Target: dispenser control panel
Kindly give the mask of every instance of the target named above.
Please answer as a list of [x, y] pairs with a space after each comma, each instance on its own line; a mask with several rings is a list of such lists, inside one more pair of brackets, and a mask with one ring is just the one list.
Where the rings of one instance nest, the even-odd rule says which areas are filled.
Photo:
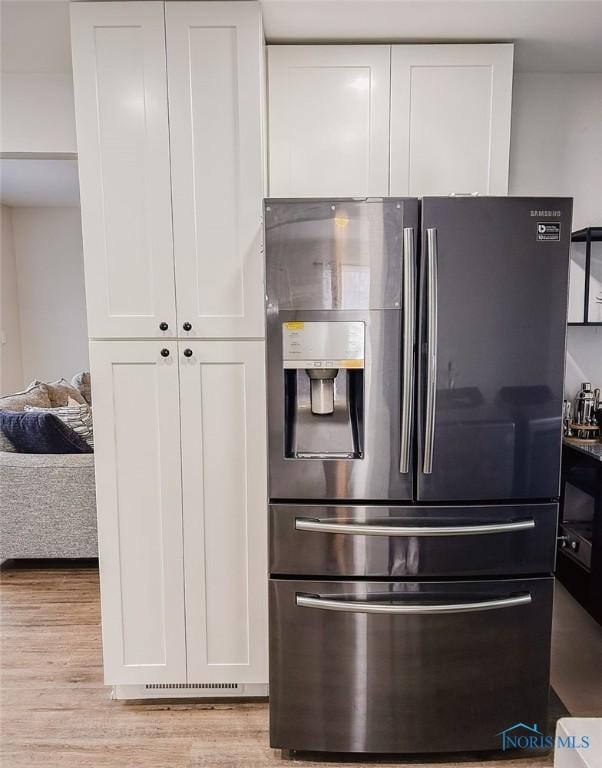
[[358, 321], [348, 322], [342, 321], [309, 322], [299, 321], [283, 322], [283, 368], [288, 369], [345, 369], [364, 368], [365, 334], [364, 322]]

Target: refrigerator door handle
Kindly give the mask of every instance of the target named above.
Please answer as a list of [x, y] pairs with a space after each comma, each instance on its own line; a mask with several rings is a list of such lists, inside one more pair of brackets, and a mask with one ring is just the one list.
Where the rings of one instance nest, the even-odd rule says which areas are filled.
[[483, 524], [463, 525], [423, 526], [401, 525], [396, 526], [337, 522], [328, 522], [310, 518], [295, 518], [295, 530], [340, 534], [365, 535], [396, 537], [411, 537], [454, 536], [507, 533], [534, 529], [536, 524], [533, 518], [518, 521]]
[[434, 446], [437, 369], [437, 328], [438, 316], [437, 279], [438, 254], [437, 249], [437, 230], [429, 227], [426, 232], [427, 236], [427, 358], [426, 371], [427, 375], [426, 390], [426, 410], [424, 444], [423, 474], [432, 474]]
[[370, 614], [388, 614], [425, 615], [455, 613], [470, 613], [496, 609], [507, 608], [530, 604], [532, 600], [531, 593], [526, 593], [509, 597], [466, 603], [422, 604], [382, 602], [369, 602], [334, 600], [298, 593], [296, 593], [296, 606], [333, 611]]
[[415, 267], [414, 244], [414, 228], [403, 228], [403, 358], [402, 381], [401, 424], [400, 455], [400, 474], [407, 474], [410, 470], [410, 456], [412, 421], [414, 365], [415, 304]]

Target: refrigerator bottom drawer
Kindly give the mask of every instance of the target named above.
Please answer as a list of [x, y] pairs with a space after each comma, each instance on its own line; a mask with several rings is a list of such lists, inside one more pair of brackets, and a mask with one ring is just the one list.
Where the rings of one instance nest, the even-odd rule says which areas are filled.
[[420, 753], [501, 749], [501, 732], [519, 722], [537, 725], [545, 733], [547, 718], [553, 578], [439, 582], [270, 580], [270, 739], [272, 748], [318, 751], [369, 753]]

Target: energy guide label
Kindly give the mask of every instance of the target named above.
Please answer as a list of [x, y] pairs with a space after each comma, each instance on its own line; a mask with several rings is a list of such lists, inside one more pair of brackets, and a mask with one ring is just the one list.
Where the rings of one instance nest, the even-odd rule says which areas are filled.
[[283, 359], [285, 368], [318, 368], [322, 367], [353, 368], [364, 368], [364, 348], [365, 330], [363, 322], [313, 322], [291, 321], [283, 323]]

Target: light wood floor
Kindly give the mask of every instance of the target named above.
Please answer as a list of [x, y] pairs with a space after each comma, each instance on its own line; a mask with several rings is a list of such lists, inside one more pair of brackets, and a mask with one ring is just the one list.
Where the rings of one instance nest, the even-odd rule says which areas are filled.
[[[291, 760], [268, 747], [268, 710], [266, 702], [138, 703], [110, 701], [109, 690], [102, 683], [98, 582], [98, 573], [94, 567], [33, 567], [6, 563], [1, 570], [1, 664], [2, 768], [138, 767], [151, 768], [254, 768], [291, 766]], [[553, 765], [551, 755], [527, 759], [483, 760], [473, 757], [436, 760], [438, 768], [461, 764], [463, 768], [481, 767], [536, 768]], [[431, 759], [402, 760], [396, 762], [384, 761], [377, 765], [432, 764]], [[323, 764], [297, 757], [295, 763], [307, 767]]]

